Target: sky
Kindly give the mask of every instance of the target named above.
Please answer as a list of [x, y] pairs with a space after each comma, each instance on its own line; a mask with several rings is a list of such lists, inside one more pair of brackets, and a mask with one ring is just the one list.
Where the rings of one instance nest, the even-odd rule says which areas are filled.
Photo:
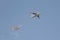
[[[0, 40], [60, 40], [60, 0], [0, 0]], [[30, 12], [34, 12], [32, 11], [39, 11], [40, 13], [40, 19], [34, 19], [30, 17], [29, 16]], [[12, 32], [11, 27], [16, 26], [20, 25], [18, 26], [22, 25], [21, 29], [18, 31], [13, 31]]]

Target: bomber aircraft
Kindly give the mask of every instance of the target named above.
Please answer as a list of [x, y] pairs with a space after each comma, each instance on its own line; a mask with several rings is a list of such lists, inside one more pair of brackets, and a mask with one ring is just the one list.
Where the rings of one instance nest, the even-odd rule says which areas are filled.
[[33, 18], [38, 17], [36, 18], [40, 18], [40, 12], [32, 12], [30, 16]]

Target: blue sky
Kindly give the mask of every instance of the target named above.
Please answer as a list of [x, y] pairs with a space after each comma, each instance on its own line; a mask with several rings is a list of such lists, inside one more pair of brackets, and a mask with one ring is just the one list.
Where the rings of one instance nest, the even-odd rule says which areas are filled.
[[[60, 0], [0, 0], [0, 40], [60, 40]], [[33, 11], [40, 11], [41, 13], [40, 19], [33, 19], [29, 17], [30, 12], [32, 12]], [[17, 26], [18, 25], [22, 25], [22, 27], [20, 31], [13, 31], [9, 28], [16, 25]]]

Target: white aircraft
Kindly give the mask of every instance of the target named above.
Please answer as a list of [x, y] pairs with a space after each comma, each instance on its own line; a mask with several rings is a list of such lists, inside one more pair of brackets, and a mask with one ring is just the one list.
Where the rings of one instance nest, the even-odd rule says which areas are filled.
[[17, 31], [22, 28], [20, 27], [22, 26], [15, 26], [11, 28], [14, 32], [14, 30]]
[[31, 15], [32, 19], [33, 18], [37, 17], [40, 18], [40, 12], [33, 12]]

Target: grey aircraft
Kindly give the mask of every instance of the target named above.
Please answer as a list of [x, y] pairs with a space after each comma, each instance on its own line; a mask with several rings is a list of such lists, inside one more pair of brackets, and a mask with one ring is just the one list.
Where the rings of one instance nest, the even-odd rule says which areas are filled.
[[40, 18], [40, 12], [33, 12], [31, 15], [32, 18], [36, 18], [34, 17]]

